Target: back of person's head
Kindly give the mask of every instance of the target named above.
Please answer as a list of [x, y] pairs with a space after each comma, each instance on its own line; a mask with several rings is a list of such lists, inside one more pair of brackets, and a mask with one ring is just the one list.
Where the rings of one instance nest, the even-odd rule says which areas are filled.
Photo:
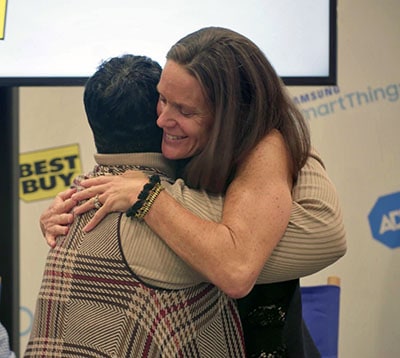
[[167, 59], [182, 65], [188, 72], [198, 80], [205, 96], [210, 104], [215, 119], [209, 140], [204, 150], [190, 161], [186, 168], [185, 178], [192, 186], [199, 187], [218, 192], [225, 189], [235, 174], [237, 166], [263, 137], [275, 128], [282, 132], [289, 149], [293, 163], [293, 172], [296, 177], [298, 171], [304, 164], [309, 151], [310, 141], [308, 127], [304, 119], [287, 95], [280, 79], [262, 51], [251, 40], [240, 34], [228, 29], [216, 27], [207, 27], [181, 38], [168, 52]]
[[156, 124], [157, 117], [156, 108], [158, 97], [158, 93], [156, 89], [161, 73], [161, 66], [156, 62], [145, 56], [125, 55], [109, 59], [101, 64], [98, 69], [89, 79], [86, 84], [84, 94], [84, 104], [89, 123], [93, 133], [97, 152], [102, 153], [161, 152], [161, 145], [162, 131]]

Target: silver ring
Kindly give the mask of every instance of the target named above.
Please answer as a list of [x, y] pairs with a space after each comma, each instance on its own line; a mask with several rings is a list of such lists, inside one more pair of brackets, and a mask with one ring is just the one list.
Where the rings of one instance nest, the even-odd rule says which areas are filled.
[[95, 194], [97, 195], [94, 198], [94, 207], [95, 209], [99, 209], [101, 208], [103, 204], [99, 201], [99, 194]]

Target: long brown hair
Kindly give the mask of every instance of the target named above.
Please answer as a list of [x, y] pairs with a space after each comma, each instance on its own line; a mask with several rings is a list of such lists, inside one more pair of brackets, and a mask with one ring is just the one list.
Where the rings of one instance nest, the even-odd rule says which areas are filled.
[[168, 52], [167, 59], [182, 65], [193, 76], [197, 79], [213, 111], [214, 121], [208, 142], [202, 152], [191, 159], [186, 166], [183, 176], [190, 186], [220, 193], [225, 191], [235, 174], [238, 165], [264, 136], [274, 129], [279, 130], [285, 139], [293, 164], [294, 179], [306, 161], [310, 146], [310, 138], [308, 126], [301, 114], [287, 95], [280, 79], [262, 51], [250, 40], [244, 36], [231, 30], [217, 27], [207, 27], [181, 38]]

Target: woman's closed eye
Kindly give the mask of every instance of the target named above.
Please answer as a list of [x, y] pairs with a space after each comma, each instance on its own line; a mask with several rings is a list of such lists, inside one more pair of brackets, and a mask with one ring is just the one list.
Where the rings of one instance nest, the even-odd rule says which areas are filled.
[[190, 117], [194, 116], [196, 113], [196, 112], [190, 109], [182, 107], [180, 107], [179, 110], [182, 115], [189, 118]]

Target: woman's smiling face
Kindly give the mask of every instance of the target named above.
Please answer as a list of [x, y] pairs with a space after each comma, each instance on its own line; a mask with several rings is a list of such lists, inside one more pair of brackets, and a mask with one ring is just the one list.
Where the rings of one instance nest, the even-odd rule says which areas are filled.
[[200, 152], [206, 145], [212, 125], [213, 119], [211, 110], [202, 91], [197, 79], [192, 76], [180, 65], [173, 61], [168, 60], [164, 68], [157, 88], [160, 95], [157, 107], [158, 116], [157, 125], [163, 129], [162, 152], [167, 159], [180, 159], [192, 157]]

